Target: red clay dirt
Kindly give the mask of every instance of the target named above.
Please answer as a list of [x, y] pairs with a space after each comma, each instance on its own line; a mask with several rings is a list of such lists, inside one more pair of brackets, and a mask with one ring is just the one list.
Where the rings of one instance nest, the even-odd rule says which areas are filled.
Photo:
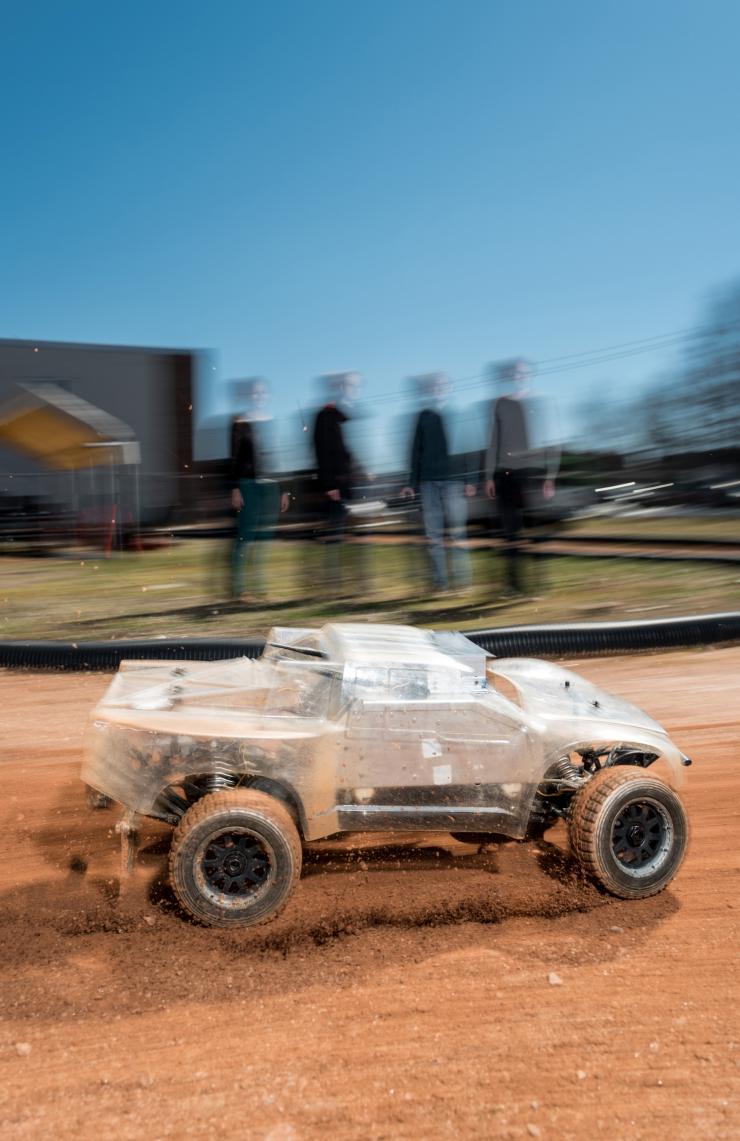
[[738, 761], [740, 648], [575, 661], [582, 674], [647, 708], [695, 760], [684, 794], [693, 828], [690, 854], [671, 889], [647, 901], [615, 901], [581, 879], [568, 854], [565, 830], [554, 829], [541, 845], [508, 845], [481, 854], [440, 834], [405, 843], [391, 836], [320, 846], [309, 855], [296, 896], [276, 923], [232, 934], [196, 927], [179, 915], [166, 880], [167, 828], [147, 825], [133, 884], [120, 896], [116, 814], [89, 811], [77, 774], [86, 714], [108, 683], [107, 676], [0, 672], [3, 714], [0, 891], [0, 1134], [4, 1137], [142, 1138], [212, 1136], [281, 1141], [384, 1138], [740, 1138], [739, 918], [740, 914], [740, 765]]

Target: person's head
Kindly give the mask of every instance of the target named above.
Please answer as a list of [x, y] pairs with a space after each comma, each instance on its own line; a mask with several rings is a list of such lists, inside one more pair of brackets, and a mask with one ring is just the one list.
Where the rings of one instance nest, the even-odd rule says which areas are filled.
[[338, 404], [350, 407], [354, 404], [358, 397], [361, 380], [360, 374], [352, 371], [325, 374], [323, 380], [328, 398]]
[[266, 381], [262, 378], [257, 377], [250, 380], [247, 387], [247, 395], [250, 407], [256, 410], [263, 410], [269, 401], [269, 389]]
[[259, 411], [263, 410], [269, 402], [269, 386], [263, 377], [252, 377], [231, 381], [232, 397], [234, 406], [242, 410]]
[[423, 402], [436, 405], [443, 405], [449, 395], [450, 385], [448, 376], [442, 372], [437, 372], [417, 376], [416, 381], [417, 391]]
[[514, 358], [512, 359], [498, 362], [492, 366], [495, 382], [503, 392], [521, 392], [527, 388], [531, 377], [531, 366], [525, 358]]

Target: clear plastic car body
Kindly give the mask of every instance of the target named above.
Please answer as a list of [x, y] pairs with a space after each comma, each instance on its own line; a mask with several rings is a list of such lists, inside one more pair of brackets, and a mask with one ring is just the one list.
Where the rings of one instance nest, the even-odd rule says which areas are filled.
[[275, 795], [290, 807], [304, 841], [319, 840], [338, 833], [399, 830], [478, 832], [523, 838], [535, 816], [564, 793], [572, 793], [593, 769], [630, 759], [644, 768], [660, 760], [663, 778], [679, 789], [687, 760], [660, 725], [636, 707], [560, 667], [534, 659], [495, 659], [461, 634], [387, 625], [331, 624], [317, 630], [278, 628], [271, 630], [263, 658], [211, 662], [125, 661], [93, 713], [82, 778], [89, 786], [135, 813], [176, 823], [194, 797], [218, 789], [248, 785]]

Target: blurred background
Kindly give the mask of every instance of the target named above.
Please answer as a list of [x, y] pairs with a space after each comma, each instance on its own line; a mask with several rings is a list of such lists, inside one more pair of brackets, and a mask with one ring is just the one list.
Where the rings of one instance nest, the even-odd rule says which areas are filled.
[[4, 16], [2, 238], [0, 298], [0, 638], [240, 633], [337, 616], [464, 626], [735, 610], [740, 600], [740, 307], [736, 44], [740, 15], [734, 3], [569, 4], [428, 3], [224, 5], [213, 10], [187, 3], [105, 9], [84, 0], [70, 8], [36, 2]]

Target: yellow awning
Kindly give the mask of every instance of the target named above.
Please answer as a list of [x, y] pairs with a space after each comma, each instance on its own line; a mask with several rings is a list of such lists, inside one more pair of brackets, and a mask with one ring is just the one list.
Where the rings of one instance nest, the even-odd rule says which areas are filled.
[[106, 465], [140, 463], [140, 451], [133, 430], [125, 423], [54, 384], [46, 382], [32, 385], [18, 385], [19, 393], [0, 407], [0, 441], [54, 469], [72, 470]]

